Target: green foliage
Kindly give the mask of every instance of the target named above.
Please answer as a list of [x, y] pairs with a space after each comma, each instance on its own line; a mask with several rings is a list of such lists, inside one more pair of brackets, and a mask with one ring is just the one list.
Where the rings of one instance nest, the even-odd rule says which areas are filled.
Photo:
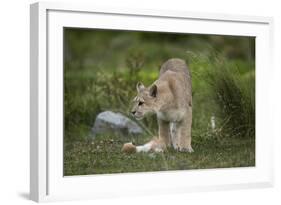
[[212, 115], [218, 118], [219, 127], [215, 130], [216, 134], [221, 136], [244, 137], [255, 137], [255, 78], [254, 65], [251, 61], [247, 66], [248, 67], [239, 66], [239, 62], [233, 62], [225, 59], [225, 57], [217, 53], [211, 53], [210, 56], [203, 55], [196, 56], [192, 53], [190, 57], [195, 66], [204, 65], [205, 72], [200, 74], [200, 78], [205, 80], [208, 87], [208, 94], [204, 97], [210, 100], [209, 105], [213, 108]]
[[[84, 139], [88, 136], [97, 114], [105, 110], [110, 110], [122, 113], [130, 118], [130, 104], [132, 99], [136, 94], [136, 85], [139, 80], [145, 82], [148, 80], [153, 81], [155, 78], [154, 72], [151, 73], [153, 78], [145, 72], [141, 73], [141, 68], [143, 65], [143, 60], [142, 53], [131, 51], [126, 60], [128, 65], [122, 71], [114, 70], [113, 72], [109, 72], [99, 69], [94, 73], [84, 70], [80, 70], [78, 74], [77, 71], [66, 71], [64, 78], [65, 83], [64, 92], [64, 103], [65, 109], [64, 113], [65, 125], [65, 140], [71, 141]], [[154, 116], [149, 116], [142, 122], [138, 122], [149, 134], [154, 135], [156, 134], [157, 121]], [[86, 130], [88, 130], [88, 134], [86, 134]]]

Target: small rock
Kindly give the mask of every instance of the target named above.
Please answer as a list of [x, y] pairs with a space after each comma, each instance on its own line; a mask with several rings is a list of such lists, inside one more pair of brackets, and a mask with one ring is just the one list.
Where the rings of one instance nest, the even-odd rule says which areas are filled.
[[131, 134], [136, 135], [141, 134], [143, 133], [143, 129], [135, 122], [120, 113], [116, 113], [111, 111], [104, 111], [106, 112], [99, 113], [96, 118], [92, 131], [93, 135], [107, 133], [115, 133], [125, 135]]

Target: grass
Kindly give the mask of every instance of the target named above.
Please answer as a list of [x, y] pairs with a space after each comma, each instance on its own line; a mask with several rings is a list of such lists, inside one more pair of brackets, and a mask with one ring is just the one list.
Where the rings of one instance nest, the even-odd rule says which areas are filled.
[[[255, 144], [252, 138], [245, 139], [237, 138], [228, 138], [227, 140], [223, 140], [215, 138], [211, 140], [195, 141], [193, 145], [195, 152], [191, 153], [182, 153], [170, 149], [163, 153], [144, 153], [126, 154], [121, 152], [121, 149], [124, 143], [129, 141], [126, 137], [114, 136], [103, 136], [99, 135], [94, 139], [74, 142], [65, 144], [64, 159], [64, 175], [86, 175], [93, 174], [116, 173], [136, 172], [155, 171], [181, 170], [200, 169], [224, 168], [237, 167], [248, 167], [255, 166]], [[138, 138], [133, 138], [134, 143], [141, 144], [148, 141], [150, 137], [142, 137]], [[194, 138], [198, 140], [200, 138], [196, 137]]]

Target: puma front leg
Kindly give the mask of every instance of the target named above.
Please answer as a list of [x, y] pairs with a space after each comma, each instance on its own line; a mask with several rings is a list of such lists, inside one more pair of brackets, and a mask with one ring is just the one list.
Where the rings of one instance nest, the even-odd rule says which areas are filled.
[[159, 139], [166, 145], [164, 146], [170, 147], [171, 145], [170, 128], [169, 122], [164, 121], [160, 119], [158, 119], [159, 133]]

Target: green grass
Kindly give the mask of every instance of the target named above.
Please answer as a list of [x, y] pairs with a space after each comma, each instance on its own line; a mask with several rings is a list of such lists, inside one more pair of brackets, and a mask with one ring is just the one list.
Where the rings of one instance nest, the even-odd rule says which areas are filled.
[[[117, 173], [134, 172], [157, 171], [179, 170], [202, 169], [220, 168], [241, 167], [246, 167], [255, 166], [255, 144], [252, 138], [245, 139], [239, 138], [229, 138], [225, 140], [215, 138], [206, 140], [199, 137], [193, 137], [198, 140], [193, 143], [194, 153], [184, 153], [175, 151], [170, 149], [163, 153], [142, 153], [126, 154], [121, 152], [121, 149], [124, 143], [130, 140], [125, 137], [113, 136], [98, 136], [94, 139], [74, 142], [65, 144], [64, 157], [64, 175], [87, 175], [94, 174]], [[138, 138], [133, 138], [134, 143], [138, 144], [142, 144], [148, 141], [150, 137], [140, 137]]]

